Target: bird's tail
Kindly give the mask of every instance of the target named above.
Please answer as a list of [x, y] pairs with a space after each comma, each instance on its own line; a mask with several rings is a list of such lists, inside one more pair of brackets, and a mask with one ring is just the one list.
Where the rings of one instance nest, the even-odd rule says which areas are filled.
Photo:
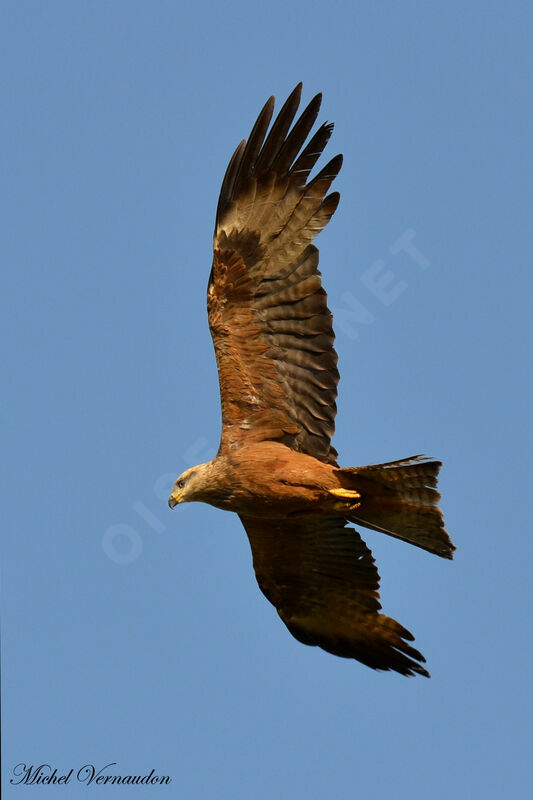
[[350, 503], [348, 517], [351, 521], [401, 539], [442, 557], [452, 559], [455, 548], [445, 529], [442, 515], [438, 505], [440, 495], [436, 488], [441, 463], [422, 456], [415, 456], [402, 460], [363, 467], [335, 469], [341, 488], [334, 490], [334, 494]]

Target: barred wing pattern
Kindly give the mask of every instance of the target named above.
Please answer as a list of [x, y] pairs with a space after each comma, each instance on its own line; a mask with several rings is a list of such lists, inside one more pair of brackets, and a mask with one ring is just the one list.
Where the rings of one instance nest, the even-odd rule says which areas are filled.
[[315, 645], [338, 656], [353, 658], [377, 670], [394, 670], [405, 675], [429, 675], [419, 662], [426, 662], [422, 654], [408, 643], [414, 639], [411, 633], [393, 619], [380, 613], [379, 593], [379, 576], [371, 553], [356, 531], [346, 527], [346, 521], [340, 518], [314, 517], [275, 521], [240, 516], [250, 541], [257, 580], [263, 593], [276, 608], [279, 615], [293, 636], [304, 644]]
[[323, 124], [302, 150], [319, 111], [321, 95], [314, 97], [289, 132], [301, 98], [300, 83], [285, 103], [267, 135], [274, 104], [273, 97], [265, 104], [248, 139], [237, 147], [223, 180], [218, 206], [214, 240], [214, 256], [208, 291], [209, 322], [217, 357], [222, 409], [222, 448], [236, 446], [245, 436], [251, 441], [276, 440], [327, 463], [336, 463], [336, 453], [330, 443], [334, 430], [338, 375], [331, 316], [318, 269], [318, 251], [311, 242], [327, 223], [338, 205], [339, 193], [327, 193], [342, 164], [342, 156], [336, 156], [310, 181], [309, 175], [331, 135], [332, 125]]

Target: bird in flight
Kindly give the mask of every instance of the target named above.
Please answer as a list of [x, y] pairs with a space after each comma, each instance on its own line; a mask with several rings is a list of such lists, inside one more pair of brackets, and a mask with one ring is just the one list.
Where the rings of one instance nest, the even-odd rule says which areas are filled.
[[335, 655], [356, 659], [374, 669], [429, 676], [421, 653], [412, 646], [413, 634], [380, 610], [378, 573], [371, 553], [352, 523], [396, 537], [450, 560], [455, 549], [444, 527], [436, 488], [440, 462], [419, 456], [371, 466], [340, 468], [332, 442], [339, 374], [331, 316], [318, 267], [319, 256], [312, 240], [326, 226], [337, 207], [340, 194], [328, 191], [342, 164], [342, 155], [335, 156], [313, 177], [309, 176], [332, 134], [333, 124], [322, 124], [306, 144], [320, 107], [321, 94], [315, 96], [295, 122], [302, 90], [302, 83], [293, 90], [269, 130], [275, 98], [267, 100], [248, 138], [238, 145], [225, 172], [217, 208], [213, 260], [207, 295], [208, 316], [218, 367], [222, 413], [221, 443], [215, 459], [187, 470], [175, 482], [169, 500], [170, 508], [188, 501], [201, 501], [238, 514], [249, 538], [258, 585], [295, 638], [306, 644], [318, 646]]

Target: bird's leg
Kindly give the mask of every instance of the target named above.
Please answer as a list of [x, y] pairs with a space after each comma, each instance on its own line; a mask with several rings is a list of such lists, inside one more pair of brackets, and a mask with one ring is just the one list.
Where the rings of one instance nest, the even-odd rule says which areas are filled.
[[355, 490], [340, 488], [335, 489], [330, 489], [329, 493], [334, 496], [342, 499], [344, 502], [335, 503], [334, 508], [339, 511], [347, 511], [345, 510], [353, 511], [361, 506], [361, 494]]

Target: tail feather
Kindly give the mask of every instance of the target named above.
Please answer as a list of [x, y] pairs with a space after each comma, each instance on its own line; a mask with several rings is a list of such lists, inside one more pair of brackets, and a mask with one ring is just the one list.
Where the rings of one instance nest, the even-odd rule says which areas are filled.
[[350, 521], [401, 539], [442, 557], [452, 559], [455, 548], [445, 529], [442, 514], [438, 506], [441, 497], [436, 488], [441, 462], [418, 455], [407, 459], [363, 467], [339, 469], [335, 471], [343, 488], [360, 492], [361, 502], [350, 515]]

